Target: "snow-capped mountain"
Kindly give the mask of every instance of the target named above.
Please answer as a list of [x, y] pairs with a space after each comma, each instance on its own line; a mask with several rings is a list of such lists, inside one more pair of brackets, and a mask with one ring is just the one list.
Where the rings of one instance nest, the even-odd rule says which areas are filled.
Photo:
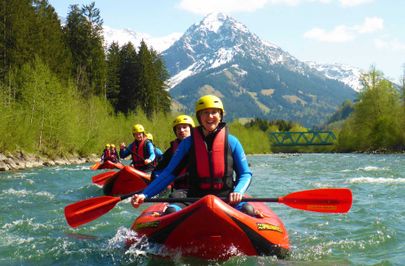
[[318, 125], [327, 119], [341, 104], [345, 99], [353, 99], [359, 89], [358, 83], [355, 82], [360, 74], [356, 69], [335, 65], [324, 65], [302, 62], [281, 48], [269, 42], [262, 40], [244, 25], [231, 17], [220, 13], [207, 15], [201, 22], [191, 25], [183, 35], [176, 34], [166, 39], [154, 39], [147, 35], [125, 30], [105, 29], [105, 39], [108, 44], [115, 40], [121, 45], [130, 41], [137, 47], [142, 39], [160, 53], [165, 62], [168, 71], [171, 77], [168, 82], [171, 95], [177, 110], [186, 113], [192, 113], [195, 100], [202, 95], [208, 93], [217, 95], [223, 100], [226, 110], [227, 119], [237, 118], [251, 118], [280, 119], [298, 121], [307, 126]]
[[[240, 57], [250, 58], [261, 64], [281, 64], [298, 72], [303, 73], [309, 66], [299, 61], [283, 50], [270, 42], [264, 42], [256, 35], [252, 33], [242, 24], [230, 17], [221, 13], [213, 13], [204, 18], [202, 21], [191, 26], [180, 39], [175, 42], [171, 47], [162, 53], [166, 61], [169, 72], [172, 76], [169, 82], [170, 88], [174, 87], [187, 77], [212, 69], [217, 68], [230, 62], [237, 56]], [[176, 51], [181, 51], [186, 54], [181, 55]]]
[[345, 99], [353, 99], [356, 93], [353, 89], [341, 82], [326, 76], [321, 72], [300, 61], [279, 47], [271, 43], [263, 41], [245, 26], [229, 16], [222, 14], [210, 14], [200, 22], [193, 25], [171, 46], [161, 54], [171, 77], [169, 83], [171, 95], [183, 109], [184, 112], [192, 112], [193, 104], [198, 97], [207, 93], [215, 94], [223, 99], [229, 117], [260, 117], [268, 119], [281, 119], [299, 121], [305, 125], [315, 125], [325, 120]]
[[314, 62], [306, 62], [310, 67], [320, 72], [328, 78], [337, 80], [342, 82], [352, 88], [357, 92], [361, 91], [362, 87], [360, 80], [361, 74], [365, 73], [365, 71], [355, 67], [341, 64], [322, 64]]
[[183, 35], [182, 33], [173, 33], [167, 36], [162, 37], [158, 38], [153, 38], [149, 35], [144, 33], [139, 33], [129, 29], [114, 29], [108, 26], [104, 26], [104, 44], [107, 48], [112, 42], [117, 42], [121, 46], [129, 42], [131, 42], [135, 47], [139, 46], [141, 41], [143, 40], [150, 46], [159, 53], [165, 50], [170, 47], [173, 43]]

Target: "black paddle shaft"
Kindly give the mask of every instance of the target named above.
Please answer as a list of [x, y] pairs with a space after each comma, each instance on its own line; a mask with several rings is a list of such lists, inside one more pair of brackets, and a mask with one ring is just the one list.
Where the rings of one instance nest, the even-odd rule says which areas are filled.
[[[195, 202], [201, 199], [202, 198], [192, 198], [194, 197], [190, 198], [148, 198], [143, 201], [146, 202], [166, 202], [170, 203], [179, 202]], [[243, 198], [242, 201], [245, 202], [279, 202], [279, 198]], [[222, 201], [228, 202], [229, 200], [228, 198], [224, 197], [219, 197], [219, 199], [224, 200]]]

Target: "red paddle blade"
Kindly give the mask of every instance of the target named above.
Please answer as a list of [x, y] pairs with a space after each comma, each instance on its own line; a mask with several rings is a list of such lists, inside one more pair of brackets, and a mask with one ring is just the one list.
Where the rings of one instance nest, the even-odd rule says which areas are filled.
[[279, 202], [287, 205], [293, 208], [309, 211], [328, 213], [347, 213], [350, 209], [352, 205], [352, 194], [350, 189], [344, 188], [324, 188], [318, 189], [294, 192], [283, 197], [279, 197]]
[[108, 172], [102, 173], [92, 177], [92, 183], [102, 186], [103, 184], [115, 174], [118, 173], [114, 171], [110, 171]]
[[80, 201], [66, 206], [64, 210], [66, 220], [68, 224], [72, 227], [76, 227], [94, 220], [103, 215], [109, 211], [121, 200], [119, 197], [105, 196], [100, 197], [92, 198]]

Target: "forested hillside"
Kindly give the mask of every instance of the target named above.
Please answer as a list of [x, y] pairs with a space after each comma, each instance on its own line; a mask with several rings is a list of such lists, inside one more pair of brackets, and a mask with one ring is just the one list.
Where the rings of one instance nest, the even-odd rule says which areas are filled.
[[22, 0], [8, 1], [2, 0], [0, 12], [0, 113], [0, 151], [21, 149], [49, 153], [77, 152], [86, 154], [95, 150], [100, 143], [128, 140], [130, 126], [136, 122], [144, 123], [148, 130], [154, 130], [158, 127], [151, 122], [152, 117], [166, 121], [170, 111], [170, 98], [164, 83], [168, 76], [163, 63], [157, 54], [143, 43], [138, 48], [129, 43], [121, 48], [114, 44], [107, 48], [103, 47], [102, 18], [94, 3], [80, 7], [76, 5], [71, 6], [66, 20], [66, 24], [62, 25], [53, 7], [45, 1], [36, 1]]

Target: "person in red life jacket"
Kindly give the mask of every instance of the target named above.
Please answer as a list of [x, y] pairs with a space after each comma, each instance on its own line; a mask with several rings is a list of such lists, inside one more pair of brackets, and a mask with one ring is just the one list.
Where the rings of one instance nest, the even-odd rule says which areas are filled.
[[103, 163], [108, 160], [110, 160], [111, 155], [110, 144], [106, 144], [100, 159], [100, 162]]
[[[170, 142], [170, 146], [164, 153], [161, 160], [156, 167], [152, 174], [152, 180], [169, 164], [170, 160], [177, 149], [181, 141], [191, 135], [191, 131], [195, 126], [193, 119], [187, 115], [178, 115], [173, 121], [172, 125], [173, 131], [176, 136], [176, 139]], [[176, 170], [176, 178], [172, 184], [172, 197], [178, 198], [179, 196], [173, 194], [174, 190], [185, 190], [188, 188], [187, 181], [187, 177], [188, 173], [185, 164]]]
[[[224, 110], [222, 102], [219, 98], [213, 95], [205, 95], [196, 101], [196, 116], [200, 125], [192, 130], [191, 137], [182, 140], [168, 165], [159, 174], [154, 181], [145, 188], [142, 194], [135, 194], [131, 200], [132, 205], [136, 208], [144, 202], [145, 198], [149, 198], [154, 196], [166, 188], [176, 177], [176, 170], [183, 162], [183, 160], [188, 160], [187, 167], [189, 172], [187, 197], [202, 197], [209, 194], [220, 196], [227, 196], [229, 200], [229, 204], [241, 211], [253, 216], [263, 216], [260, 212], [255, 210], [251, 205], [245, 202], [241, 202], [243, 195], [249, 186], [251, 181], [252, 175], [248, 165], [247, 159], [242, 146], [236, 137], [228, 133], [228, 129], [223, 121]], [[176, 204], [171, 204], [171, 207], [176, 208]], [[182, 209], [178, 205], [176, 209]]]
[[112, 161], [112, 162], [116, 163], [120, 161], [118, 153], [115, 145], [113, 144], [111, 144], [110, 147], [111, 153], [110, 157], [110, 161]]
[[127, 148], [123, 142], [120, 146], [120, 158], [124, 159], [125, 158], [130, 155], [132, 156], [132, 166], [136, 169], [149, 173], [154, 169], [153, 162], [155, 160], [155, 156], [154, 147], [151, 141], [146, 138], [144, 127], [140, 124], [135, 124], [132, 129], [132, 132], [135, 139]]

